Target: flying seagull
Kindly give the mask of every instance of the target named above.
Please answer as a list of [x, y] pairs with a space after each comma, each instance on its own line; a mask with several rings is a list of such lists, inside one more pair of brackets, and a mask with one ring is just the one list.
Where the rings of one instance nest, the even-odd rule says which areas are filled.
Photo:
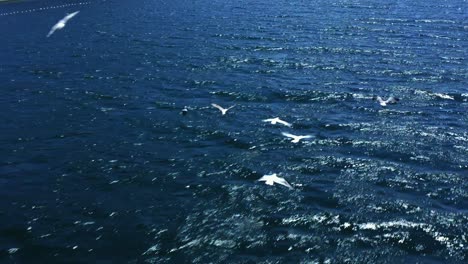
[[289, 189], [293, 189], [293, 188], [284, 178], [278, 177], [276, 173], [269, 175], [265, 175], [263, 176], [259, 179], [256, 181], [263, 181], [268, 185], [274, 185], [274, 183], [275, 183], [288, 187]]
[[213, 103], [212, 105], [211, 103], [212, 106], [218, 109], [222, 112], [222, 115], [225, 115], [227, 111], [234, 107], [235, 105], [232, 106], [228, 108], [224, 108], [218, 105]]
[[186, 115], [188, 113], [188, 109], [185, 105], [184, 107], [181, 111], [182, 116], [183, 115]]
[[77, 11], [70, 14], [69, 14], [56, 23], [51, 29], [47, 36], [48, 37], [49, 37], [57, 30], [64, 28], [67, 22], [72, 18], [80, 12], [78, 11]]
[[376, 96], [376, 98], [374, 95], [373, 100], [377, 100], [381, 106], [387, 106], [387, 104], [395, 104], [401, 99], [392, 96], [387, 99], [388, 100], [383, 100], [380, 96]]
[[284, 132], [282, 132], [282, 136], [283, 135], [287, 137], [292, 138], [292, 143], [297, 143], [302, 139], [312, 138], [312, 136], [310, 135], [303, 135], [299, 136]]
[[269, 122], [274, 125], [275, 124], [279, 123], [289, 127], [293, 126], [289, 123], [280, 119], [279, 117], [275, 117], [277, 118], [272, 118], [261, 120], [264, 122]]

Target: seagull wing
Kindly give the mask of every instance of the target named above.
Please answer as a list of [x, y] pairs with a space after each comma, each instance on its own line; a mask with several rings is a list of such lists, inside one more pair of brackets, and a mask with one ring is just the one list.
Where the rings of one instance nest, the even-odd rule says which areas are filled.
[[283, 120], [279, 119], [276, 121], [286, 126], [290, 127], [293, 126], [289, 123]]
[[454, 100], [454, 97], [447, 94], [438, 93], [434, 93], [434, 95], [438, 97], [443, 99], [447, 99]]
[[283, 178], [277, 177], [279, 178], [275, 179], [275, 182], [281, 185], [288, 187], [289, 189], [293, 189], [293, 187]]
[[399, 102], [399, 98], [393, 97], [394, 96], [390, 97], [385, 101], [385, 102], [389, 104], [393, 104], [397, 103], [398, 100]]
[[263, 181], [266, 183], [264, 184], [270, 185], [274, 185], [275, 180], [276, 179], [271, 176], [273, 175], [265, 175], [263, 176], [259, 179], [256, 181]]
[[234, 105], [226, 109], [226, 111], [230, 109], [231, 109], [237, 105]]
[[312, 135], [306, 135], [302, 136], [298, 136], [302, 139], [312, 138]]
[[220, 110], [222, 113], [225, 109], [224, 108], [216, 104], [212, 103], [211, 105], [216, 108]]
[[71, 19], [72, 18], [79, 13], [79, 11], [75, 11], [77, 12], [74, 12], [70, 14], [69, 14], [62, 19], [61, 22], [65, 23]]
[[282, 132], [282, 136], [283, 135], [290, 138], [296, 139], [297, 137], [297, 136], [286, 132]]
[[47, 35], [47, 37], [49, 37], [58, 29], [58, 25], [57, 27], [58, 24], [57, 24], [55, 25], [53, 26]]
[[381, 104], [385, 102], [384, 101], [380, 96], [377, 96], [373, 98]]
[[272, 118], [267, 119], [261, 120], [264, 122], [271, 122], [275, 120]]
[[268, 179], [268, 177], [269, 176], [265, 175], [263, 176], [259, 179], [256, 181], [267, 181]]

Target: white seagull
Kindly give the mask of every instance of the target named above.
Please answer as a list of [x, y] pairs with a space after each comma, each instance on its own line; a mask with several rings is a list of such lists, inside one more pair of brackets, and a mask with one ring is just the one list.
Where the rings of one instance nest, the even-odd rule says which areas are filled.
[[183, 115], [186, 115], [188, 113], [188, 109], [185, 105], [184, 107], [181, 111], [182, 116]]
[[395, 104], [401, 99], [392, 96], [387, 99], [388, 100], [384, 100], [379, 96], [375, 96], [377, 97], [373, 97], [373, 99], [378, 101], [381, 106], [387, 106], [387, 104]]
[[72, 18], [80, 12], [78, 11], [77, 11], [70, 14], [69, 14], [56, 23], [51, 29], [47, 36], [48, 37], [49, 37], [57, 30], [64, 28], [67, 22]]
[[224, 108], [216, 104], [212, 103], [211, 105], [216, 108], [220, 110], [222, 113], [222, 115], [225, 115], [227, 111], [236, 106], [237, 105], [234, 105], [228, 108]]
[[284, 132], [282, 132], [282, 136], [283, 135], [287, 137], [292, 138], [292, 143], [297, 143], [302, 139], [312, 138], [312, 136], [310, 135], [303, 135], [299, 136]]
[[293, 189], [293, 188], [284, 178], [278, 177], [276, 173], [269, 175], [265, 175], [263, 176], [259, 179], [256, 181], [263, 181], [268, 185], [274, 185], [274, 183], [277, 183], [284, 186], [288, 187], [289, 189]]
[[289, 123], [283, 120], [282, 120], [278, 117], [274, 118], [272, 118], [261, 120], [264, 122], [269, 122], [274, 125], [278, 123], [282, 124], [289, 127], [293, 126]]

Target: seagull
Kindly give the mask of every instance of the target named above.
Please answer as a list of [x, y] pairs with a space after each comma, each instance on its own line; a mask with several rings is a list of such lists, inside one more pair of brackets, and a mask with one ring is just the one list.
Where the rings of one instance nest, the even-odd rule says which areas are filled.
[[373, 100], [377, 100], [381, 106], [387, 106], [387, 104], [395, 104], [401, 99], [392, 96], [388, 98], [388, 99], [384, 101], [380, 96], [376, 96], [376, 98], [374, 95]]
[[277, 118], [272, 118], [261, 120], [264, 122], [272, 122], [270, 123], [274, 125], [274, 124], [279, 123], [289, 127], [293, 126], [289, 123], [280, 119], [279, 117], [275, 117]]
[[188, 108], [185, 106], [181, 111], [181, 113], [182, 115], [186, 115], [188, 112]]
[[224, 108], [218, 105], [213, 103], [214, 104], [210, 104], [214, 107], [218, 109], [222, 112], [222, 115], [225, 115], [227, 111], [236, 106], [234, 105], [228, 108]]
[[294, 143], [298, 143], [301, 139], [312, 138], [312, 136], [310, 135], [303, 135], [299, 136], [284, 132], [281, 132], [283, 133], [281, 134], [285, 136], [294, 139], [290, 142]]
[[77, 11], [70, 14], [69, 14], [56, 23], [51, 29], [47, 36], [48, 37], [50, 37], [56, 30], [64, 28], [67, 22], [72, 18], [80, 12], [78, 11]]
[[274, 183], [277, 183], [284, 186], [288, 187], [289, 189], [293, 189], [293, 188], [284, 178], [278, 177], [276, 173], [269, 175], [265, 175], [263, 176], [259, 179], [256, 181], [263, 181], [268, 185], [274, 185]]

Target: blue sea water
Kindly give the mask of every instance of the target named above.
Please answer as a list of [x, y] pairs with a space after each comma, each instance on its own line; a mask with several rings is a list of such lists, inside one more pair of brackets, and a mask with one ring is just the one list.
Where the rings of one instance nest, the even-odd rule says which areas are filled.
[[[264, 1], [188, 0], [33, 1], [0, 2], [0, 132], [0, 263], [468, 263], [468, 4], [467, 0], [435, 1], [320, 0]], [[262, 175], [276, 173], [293, 185], [294, 191], [281, 186], [269, 186], [257, 181]], [[80, 11], [64, 28], [45, 38], [51, 27], [67, 13]], [[371, 99], [375, 95], [400, 97], [399, 104], [382, 107]], [[311, 139], [292, 144], [281, 132], [314, 135]], [[261, 120], [277, 116], [294, 124], [291, 128], [266, 123]], [[223, 116], [210, 103], [236, 107]], [[189, 110], [187, 115], [179, 114], [185, 105]]]

